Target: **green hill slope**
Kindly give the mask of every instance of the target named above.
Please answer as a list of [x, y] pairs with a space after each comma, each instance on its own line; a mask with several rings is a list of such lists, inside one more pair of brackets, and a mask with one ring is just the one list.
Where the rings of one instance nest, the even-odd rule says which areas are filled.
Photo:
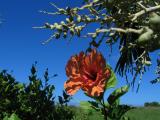
[[130, 117], [131, 120], [160, 120], [160, 107], [141, 107], [139, 108], [133, 109], [127, 112], [126, 115]]
[[[130, 118], [129, 120], [160, 120], [160, 107], [140, 107], [133, 109], [127, 112], [126, 115], [127, 116], [131, 117]], [[101, 114], [93, 110], [86, 110], [78, 109], [77, 111], [77, 115], [75, 119], [76, 120], [103, 120], [103, 118]]]

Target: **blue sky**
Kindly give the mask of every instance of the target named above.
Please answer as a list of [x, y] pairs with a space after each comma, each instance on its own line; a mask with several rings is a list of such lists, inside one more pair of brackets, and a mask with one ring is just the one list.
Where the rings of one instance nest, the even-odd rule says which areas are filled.
[[[0, 57], [0, 69], [6, 69], [9, 71], [13, 71], [13, 75], [18, 81], [28, 83], [27, 78], [29, 74], [31, 66], [35, 61], [38, 61], [39, 78], [43, 78], [43, 73], [46, 68], [49, 68], [49, 72], [51, 76], [55, 73], [57, 73], [58, 77], [51, 79], [50, 83], [55, 85], [56, 89], [55, 94], [59, 96], [62, 92], [64, 83], [67, 78], [65, 74], [65, 66], [70, 56], [80, 52], [80, 51], [85, 50], [88, 46], [89, 39], [80, 39], [75, 37], [70, 41], [62, 39], [58, 40], [54, 40], [46, 45], [40, 44], [45, 40], [47, 40], [52, 33], [50, 30], [33, 29], [32, 27], [37, 26], [42, 26], [46, 22], [53, 23], [57, 21], [61, 21], [62, 17], [58, 16], [51, 16], [43, 14], [38, 12], [40, 10], [45, 10], [52, 11], [56, 10], [48, 3], [52, 2], [56, 3], [59, 7], [72, 6], [78, 5], [82, 2], [75, 0], [16, 0], [0, 0], [0, 14], [5, 21], [0, 27], [0, 52], [1, 50]], [[150, 72], [147, 72], [143, 77], [143, 81], [139, 93], [133, 92], [131, 90], [124, 96], [122, 98], [121, 102], [123, 103], [135, 105], [143, 105], [144, 102], [155, 101], [160, 101], [159, 91], [160, 89], [160, 84], [152, 85], [148, 82], [155, 77], [154, 74], [156, 56], [158, 51], [150, 55], [154, 61], [153, 63], [154, 65], [150, 68]], [[112, 56], [110, 58], [108, 57], [109, 49], [104, 43], [99, 49], [104, 55], [110, 65], [114, 68], [119, 55], [118, 56], [117, 51], [113, 52]], [[82, 91], [80, 91], [74, 96], [72, 102], [77, 104], [81, 100], [88, 100], [89, 98], [84, 95]], [[126, 84], [124, 79], [118, 76], [119, 84], [115, 87], [119, 87]], [[110, 92], [114, 89], [106, 91], [106, 97]], [[113, 50], [117, 50], [117, 46], [114, 46]]]

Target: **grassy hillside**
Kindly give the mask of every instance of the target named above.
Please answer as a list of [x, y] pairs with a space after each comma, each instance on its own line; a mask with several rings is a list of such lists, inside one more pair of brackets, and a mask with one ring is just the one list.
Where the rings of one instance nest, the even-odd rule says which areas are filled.
[[[138, 107], [140, 108], [136, 108], [131, 110], [126, 113], [127, 114], [125, 115], [130, 117], [130, 120], [160, 120], [160, 107]], [[103, 120], [103, 116], [101, 116], [101, 114], [97, 112], [96, 112], [93, 110], [85, 110], [79, 109], [75, 112], [77, 112], [77, 114], [74, 120]]]
[[141, 107], [139, 108], [133, 109], [127, 112], [126, 115], [130, 117], [131, 119], [132, 120], [160, 120], [160, 107]]

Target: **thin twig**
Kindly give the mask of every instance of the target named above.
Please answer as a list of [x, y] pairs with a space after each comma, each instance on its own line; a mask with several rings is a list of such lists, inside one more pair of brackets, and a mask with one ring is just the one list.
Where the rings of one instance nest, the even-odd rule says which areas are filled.
[[146, 10], [146, 7], [143, 5], [142, 4], [143, 1], [139, 1], [141, 2], [138, 2], [138, 4], [142, 9]]
[[146, 51], [145, 51], [138, 57], [137, 58], [134, 62], [137, 62], [141, 57], [142, 59], [144, 55], [145, 57]]
[[55, 36], [56, 35], [53, 35], [48, 38], [50, 39], [48, 39], [43, 42], [42, 41], [42, 45], [44, 45], [50, 42]]
[[40, 27], [33, 27], [31, 28], [38, 29], [45, 29], [46, 27], [47, 26], [42, 26]]
[[58, 10], [61, 9], [54, 4], [54, 3], [50, 2], [50, 4]]
[[48, 12], [44, 10], [41, 10], [38, 12], [50, 15], [60, 15], [60, 13], [58, 12], [53, 12], [55, 13], [51, 12]]

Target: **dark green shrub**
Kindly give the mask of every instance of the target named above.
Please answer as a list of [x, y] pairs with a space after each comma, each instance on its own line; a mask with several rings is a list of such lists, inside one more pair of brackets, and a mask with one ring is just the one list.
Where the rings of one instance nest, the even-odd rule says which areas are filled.
[[70, 101], [71, 97], [64, 92], [63, 93], [63, 97], [59, 96], [59, 101], [57, 102], [59, 103], [55, 102], [55, 97], [53, 93], [55, 89], [54, 85], [52, 85], [48, 84], [49, 79], [48, 74], [48, 70], [47, 68], [44, 74], [44, 81], [40, 80], [42, 79], [37, 78], [37, 71], [35, 65], [33, 65], [31, 69], [31, 75], [29, 75], [29, 83], [27, 84], [22, 84], [18, 82], [9, 74], [5, 71], [0, 72], [0, 119], [6, 118], [14, 113], [15, 114], [21, 119], [24, 120], [69, 120], [73, 118], [74, 114], [73, 110], [66, 104]]
[[6, 72], [6, 70], [4, 70], [0, 72], [0, 119], [5, 118], [3, 117], [9, 114], [13, 114], [12, 113], [18, 110], [20, 110], [21, 103], [19, 103], [19, 99], [18, 97], [21, 91], [23, 91], [24, 87], [23, 84], [21, 84], [15, 81], [15, 80], [11, 75]]

